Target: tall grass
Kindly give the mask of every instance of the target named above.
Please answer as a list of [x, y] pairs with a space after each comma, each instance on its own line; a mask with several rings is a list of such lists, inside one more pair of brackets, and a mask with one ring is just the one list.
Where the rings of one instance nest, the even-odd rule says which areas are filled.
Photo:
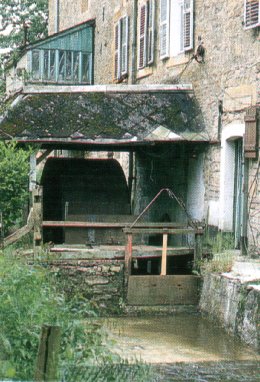
[[94, 313], [89, 307], [88, 303], [77, 304], [77, 310], [74, 303], [70, 304], [58, 290], [55, 278], [48, 270], [41, 266], [29, 265], [24, 260], [1, 254], [0, 259], [0, 372], [0, 378], [17, 378], [28, 381], [33, 378], [41, 328], [43, 324], [62, 326], [62, 338], [60, 360], [61, 370], [70, 366], [82, 363], [94, 364], [98, 362], [112, 361], [111, 354], [104, 345], [104, 334], [100, 325], [91, 323], [83, 325], [82, 320], [88, 315], [93, 317]]
[[[122, 363], [121, 358], [111, 352], [112, 345], [109, 341], [101, 323], [96, 318], [91, 304], [82, 295], [75, 295], [70, 301], [64, 296], [60, 284], [67, 282], [56, 277], [55, 273], [43, 266], [35, 264], [28, 264], [15, 250], [15, 257], [9, 251], [7, 255], [0, 252], [0, 378], [29, 381], [33, 380], [42, 324], [61, 326], [62, 336], [59, 358], [59, 381], [86, 381], [85, 377], [94, 374], [86, 380], [113, 381], [133, 381], [132, 376], [137, 381], [151, 381], [150, 374], [150, 368], [145, 365], [140, 364], [132, 366]], [[99, 379], [93, 379], [95, 375], [100, 375]]]

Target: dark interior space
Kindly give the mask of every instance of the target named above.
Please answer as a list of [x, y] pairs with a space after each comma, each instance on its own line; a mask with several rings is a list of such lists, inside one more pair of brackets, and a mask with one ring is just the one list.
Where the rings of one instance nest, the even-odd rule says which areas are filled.
[[[185, 255], [167, 256], [167, 275], [187, 275], [192, 274], [192, 269], [193, 255]], [[160, 275], [161, 267], [161, 260], [160, 256], [155, 258], [143, 259], [139, 258], [132, 261], [132, 265], [131, 274], [134, 275]]]
[[[123, 214], [125, 217], [130, 215], [130, 200], [129, 191], [123, 171], [119, 163], [113, 159], [89, 159], [67, 158], [51, 158], [47, 160], [42, 176], [43, 194], [43, 220], [51, 221], [106, 222], [117, 222]], [[106, 229], [70, 228], [45, 228], [43, 234], [45, 242], [76, 244], [85, 244], [87, 243], [98, 244], [110, 243], [118, 239], [118, 230]]]

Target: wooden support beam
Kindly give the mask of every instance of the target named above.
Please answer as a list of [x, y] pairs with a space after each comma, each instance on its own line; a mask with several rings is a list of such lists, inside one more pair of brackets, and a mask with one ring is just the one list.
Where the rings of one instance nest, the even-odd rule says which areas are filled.
[[194, 255], [194, 269], [198, 271], [200, 270], [200, 265], [202, 257], [203, 250], [202, 239], [202, 234], [195, 234], [195, 238]]
[[125, 272], [126, 276], [127, 276], [131, 275], [131, 271], [132, 255], [132, 234], [128, 234], [127, 237], [127, 241], [125, 253]]
[[58, 362], [58, 358], [59, 350], [60, 345], [61, 331], [60, 327], [56, 326], [51, 326], [43, 325], [41, 335], [39, 346], [35, 372], [35, 381], [40, 382], [47, 381], [49, 382], [57, 380]]
[[127, 234], [131, 233], [134, 234], [177, 234], [191, 234], [195, 232], [197, 232], [192, 228], [130, 228], [132, 229], [125, 228], [124, 231]]
[[161, 276], [165, 276], [167, 273], [167, 248], [168, 238], [168, 234], [163, 234], [163, 245], [162, 252], [161, 269]]
[[[43, 227], [65, 227], [88, 228], [124, 228], [124, 233], [130, 232], [136, 229], [160, 229], [160, 233], [163, 233], [163, 229], [175, 228], [177, 229], [183, 227], [183, 225], [177, 225], [177, 223], [167, 223], [167, 225], [164, 223], [137, 223], [134, 228], [130, 228], [131, 223], [127, 222], [110, 222], [108, 221], [104, 222], [82, 221], [43, 221]], [[191, 232], [192, 232], [192, 228], [188, 228]]]

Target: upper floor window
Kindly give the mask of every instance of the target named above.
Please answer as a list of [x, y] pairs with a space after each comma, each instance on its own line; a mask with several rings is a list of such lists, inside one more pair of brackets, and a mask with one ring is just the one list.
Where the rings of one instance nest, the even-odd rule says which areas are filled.
[[44, 40], [32, 45], [28, 53], [28, 62], [29, 80], [51, 83], [89, 84], [93, 84], [93, 26], [85, 24], [62, 32], [57, 35], [48, 37]]
[[114, 69], [114, 77], [118, 80], [128, 73], [128, 26], [129, 20], [128, 16], [126, 16], [119, 19], [115, 26], [115, 46]]
[[143, 68], [148, 65], [152, 64], [154, 60], [154, 29], [155, 7], [154, 0], [148, 0], [141, 8], [140, 13], [139, 36], [139, 54], [138, 65], [139, 69]]
[[160, 57], [161, 59], [176, 55], [182, 52], [190, 50], [193, 48], [193, 4], [194, 0], [160, 0]]
[[244, 3], [244, 24], [246, 29], [254, 28], [255, 27], [260, 26], [260, 0], [245, 0]]

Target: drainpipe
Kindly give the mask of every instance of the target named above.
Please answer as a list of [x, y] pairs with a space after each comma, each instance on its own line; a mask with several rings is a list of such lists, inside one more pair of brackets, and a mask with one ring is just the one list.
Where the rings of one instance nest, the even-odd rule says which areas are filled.
[[60, 4], [60, 0], [55, 0], [55, 8], [54, 15], [55, 13], [54, 28], [54, 32], [57, 33], [59, 32], [59, 16]]
[[133, 0], [133, 6], [132, 13], [133, 11], [132, 21], [133, 19], [132, 26], [132, 58], [130, 76], [130, 84], [135, 84], [136, 80], [136, 67], [137, 47], [137, 27], [138, 7], [138, 0]]
[[245, 257], [248, 253], [248, 239], [247, 235], [248, 215], [248, 191], [249, 169], [249, 161], [244, 155], [244, 161], [242, 169], [243, 173], [242, 175], [243, 177], [243, 183], [242, 188], [243, 186], [242, 195], [242, 220], [240, 245], [241, 253]]
[[133, 152], [129, 152], [129, 160], [128, 177], [128, 186], [130, 195], [130, 199], [131, 201], [132, 192], [133, 176], [133, 165], [134, 161]]
[[[132, 17], [132, 55], [131, 66], [129, 82], [131, 84], [135, 84], [136, 82], [136, 71], [137, 49], [137, 28], [138, 6], [138, 0], [133, 0]], [[132, 194], [133, 180], [134, 164], [135, 162], [134, 157], [135, 153], [133, 152], [129, 152], [129, 169], [128, 184], [130, 195], [131, 207], [132, 209]]]

